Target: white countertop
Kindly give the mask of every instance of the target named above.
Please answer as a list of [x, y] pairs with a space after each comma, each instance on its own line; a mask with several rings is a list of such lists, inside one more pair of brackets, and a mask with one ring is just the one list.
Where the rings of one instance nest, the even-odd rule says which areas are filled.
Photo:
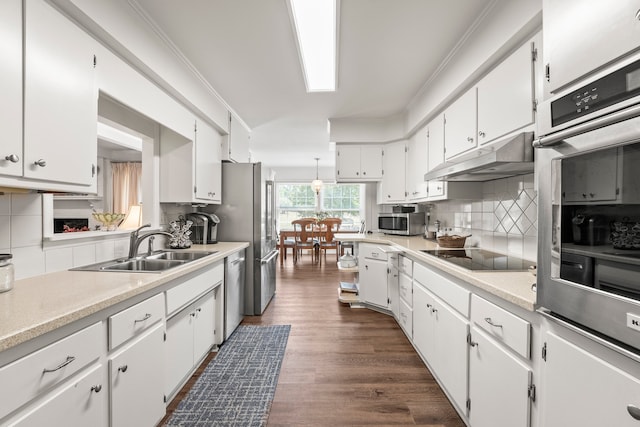
[[421, 250], [438, 248], [437, 243], [425, 239], [421, 236], [403, 237], [375, 233], [373, 234], [336, 234], [334, 238], [340, 241], [349, 241], [385, 244], [396, 246], [412, 258], [433, 266], [453, 276], [529, 311], [534, 311], [536, 307], [536, 294], [532, 289], [532, 284], [536, 283], [536, 279], [530, 272], [510, 271], [469, 270], [433, 256], [421, 252]]
[[212, 245], [195, 245], [189, 250], [217, 251], [217, 253], [161, 273], [92, 272], [88, 271], [63, 271], [41, 275], [16, 281], [13, 289], [0, 294], [0, 351], [7, 349], [66, 325], [130, 298], [143, 293], [211, 263], [222, 260], [229, 255], [249, 246], [248, 242], [220, 242]]

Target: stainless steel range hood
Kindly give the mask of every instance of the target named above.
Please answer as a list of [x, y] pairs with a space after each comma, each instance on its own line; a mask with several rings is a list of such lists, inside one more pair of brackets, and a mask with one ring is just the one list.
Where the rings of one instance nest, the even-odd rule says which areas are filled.
[[485, 181], [530, 173], [534, 171], [532, 140], [533, 142], [533, 132], [524, 132], [510, 138], [475, 150], [472, 157], [456, 163], [447, 163], [423, 175], [425, 181], [441, 179], [448, 181]]

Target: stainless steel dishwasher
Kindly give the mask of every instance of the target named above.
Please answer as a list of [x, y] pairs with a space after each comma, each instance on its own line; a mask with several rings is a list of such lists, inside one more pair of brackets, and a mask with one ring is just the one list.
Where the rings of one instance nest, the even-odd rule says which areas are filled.
[[227, 257], [225, 261], [225, 304], [224, 308], [225, 312], [224, 339], [226, 341], [243, 319], [244, 315], [244, 295], [245, 273], [245, 249]]

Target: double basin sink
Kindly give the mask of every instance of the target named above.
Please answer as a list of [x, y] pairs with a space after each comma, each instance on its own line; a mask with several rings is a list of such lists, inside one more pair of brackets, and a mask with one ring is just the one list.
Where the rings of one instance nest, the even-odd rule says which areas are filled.
[[167, 251], [154, 252], [150, 254], [132, 259], [118, 259], [70, 269], [76, 271], [131, 272], [144, 272], [159, 273], [175, 267], [181, 266], [193, 261], [197, 260], [216, 253], [218, 251]]

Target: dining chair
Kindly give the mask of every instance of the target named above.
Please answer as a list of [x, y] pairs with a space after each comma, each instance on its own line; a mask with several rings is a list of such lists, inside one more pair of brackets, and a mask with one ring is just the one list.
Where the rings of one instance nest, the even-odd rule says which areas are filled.
[[[287, 257], [287, 252], [290, 248], [295, 261], [295, 238], [293, 237], [288, 237], [282, 240], [283, 250], [283, 257], [285, 261]], [[283, 260], [281, 258], [281, 265]], [[279, 243], [280, 239], [278, 239]]]
[[326, 260], [326, 254], [328, 249], [334, 249], [336, 254], [336, 262], [338, 261], [339, 253], [339, 242], [334, 239], [334, 235], [340, 228], [342, 221], [340, 218], [326, 218], [318, 223], [320, 232], [319, 234], [318, 257], [319, 261], [323, 250], [324, 252], [324, 256]]
[[294, 254], [294, 264], [297, 263], [298, 257], [302, 256], [302, 250], [307, 249], [311, 250], [312, 262], [315, 262], [317, 253], [317, 247], [318, 243], [316, 230], [317, 226], [317, 221], [313, 218], [302, 218], [291, 222], [294, 228], [295, 245]]

